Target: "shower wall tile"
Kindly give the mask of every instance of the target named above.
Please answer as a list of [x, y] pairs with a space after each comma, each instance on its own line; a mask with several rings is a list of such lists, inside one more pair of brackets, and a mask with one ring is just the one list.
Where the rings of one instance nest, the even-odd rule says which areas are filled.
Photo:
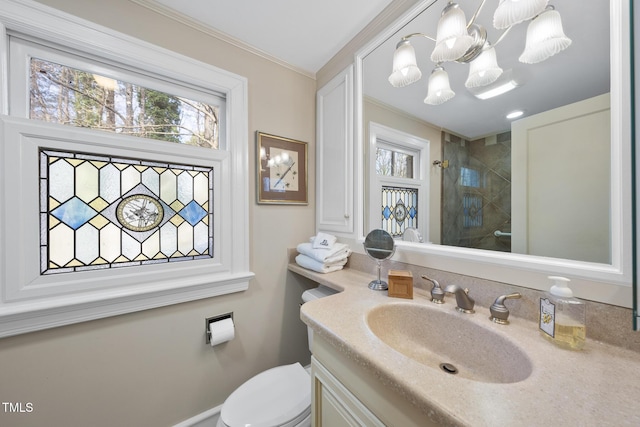
[[[511, 134], [507, 132], [473, 141], [468, 141], [454, 135], [442, 132], [443, 159], [449, 161], [449, 167], [442, 169], [442, 243], [448, 245], [502, 251], [510, 251], [510, 238], [496, 238], [494, 232], [498, 230], [505, 232], [511, 232]], [[476, 197], [482, 198], [481, 217], [474, 221], [468, 221], [468, 201]], [[466, 186], [472, 181], [462, 181], [461, 176], [463, 168], [471, 169], [478, 177], [478, 186]], [[465, 206], [467, 206], [467, 221], [465, 221]]]

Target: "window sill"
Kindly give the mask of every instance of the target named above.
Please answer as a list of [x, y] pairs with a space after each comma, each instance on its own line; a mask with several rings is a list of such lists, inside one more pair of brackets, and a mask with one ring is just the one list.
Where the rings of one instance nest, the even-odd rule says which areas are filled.
[[209, 275], [196, 276], [181, 280], [172, 280], [166, 283], [143, 284], [122, 289], [113, 289], [79, 295], [0, 304], [0, 338], [86, 321], [108, 317], [180, 303], [248, 290], [249, 281], [255, 276], [251, 271], [233, 274], [223, 274], [213, 278]]

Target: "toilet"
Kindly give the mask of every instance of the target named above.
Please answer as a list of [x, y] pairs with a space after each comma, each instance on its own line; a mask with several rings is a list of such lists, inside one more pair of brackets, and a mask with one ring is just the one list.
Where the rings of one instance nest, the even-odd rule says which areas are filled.
[[[260, 373], [248, 380], [239, 387], [224, 401], [216, 427], [311, 427], [311, 378], [308, 370], [299, 363], [294, 364], [275, 367]], [[305, 291], [302, 296], [303, 303], [337, 293], [338, 291], [322, 286]], [[308, 347], [311, 351], [312, 335], [312, 330], [308, 328]]]

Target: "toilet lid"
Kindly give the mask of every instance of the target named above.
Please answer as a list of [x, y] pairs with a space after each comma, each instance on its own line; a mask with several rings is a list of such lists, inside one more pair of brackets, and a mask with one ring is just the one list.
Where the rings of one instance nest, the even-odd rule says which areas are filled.
[[248, 380], [232, 393], [223, 404], [221, 415], [222, 421], [229, 426], [260, 427], [269, 427], [280, 426], [295, 418], [310, 407], [311, 399], [311, 383], [309, 374], [299, 363], [276, 367], [263, 372]]

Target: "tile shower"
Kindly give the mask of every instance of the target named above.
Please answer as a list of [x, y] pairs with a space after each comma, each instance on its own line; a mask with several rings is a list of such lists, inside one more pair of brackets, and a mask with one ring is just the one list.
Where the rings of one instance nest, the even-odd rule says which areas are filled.
[[511, 233], [511, 131], [471, 141], [467, 140], [446, 132], [442, 132], [443, 160], [448, 161], [448, 166], [442, 168], [442, 207], [441, 242], [446, 245], [511, 252], [511, 239], [507, 236], [497, 237], [494, 233], [498, 231], [505, 233]]

